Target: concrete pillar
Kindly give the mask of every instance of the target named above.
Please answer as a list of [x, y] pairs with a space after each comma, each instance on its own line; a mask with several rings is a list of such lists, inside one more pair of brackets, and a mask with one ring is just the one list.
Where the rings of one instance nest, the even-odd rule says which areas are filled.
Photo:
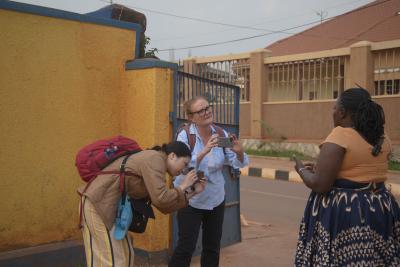
[[[173, 110], [173, 73], [179, 67], [175, 64], [159, 60], [147, 59], [138, 59], [126, 65], [126, 83], [122, 87], [122, 94], [120, 108], [123, 112], [121, 114], [121, 134], [126, 136], [133, 137], [140, 144], [142, 148], [148, 148], [158, 144], [168, 143], [173, 138], [172, 131], [172, 125], [168, 117]], [[171, 249], [172, 229], [172, 215], [165, 215], [154, 208], [156, 220], [149, 219], [148, 225], [145, 233], [141, 234], [133, 234], [133, 245], [136, 250], [135, 255], [135, 261], [140, 266], [159, 266], [159, 263], [167, 264], [168, 260], [168, 254]], [[166, 176], [167, 184], [171, 184], [171, 178]]]
[[357, 84], [362, 87], [368, 90], [372, 95], [374, 91], [374, 63], [371, 48], [371, 43], [367, 41], [361, 41], [350, 46], [350, 78], [349, 76], [350, 83], [349, 87], [357, 87]]
[[190, 73], [196, 75], [196, 60], [192, 58], [191, 59], [183, 60], [183, 71], [187, 73]]
[[271, 51], [263, 49], [259, 49], [261, 50], [256, 50], [250, 53], [250, 100], [251, 104], [250, 111], [250, 132], [251, 138], [260, 139], [262, 138], [262, 103], [268, 99], [268, 94], [266, 86], [267, 72], [267, 68], [264, 64], [264, 58], [270, 55]]

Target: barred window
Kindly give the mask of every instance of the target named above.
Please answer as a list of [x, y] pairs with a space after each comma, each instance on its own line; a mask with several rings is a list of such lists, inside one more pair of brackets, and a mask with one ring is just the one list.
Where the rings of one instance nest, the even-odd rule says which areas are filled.
[[330, 57], [290, 62], [276, 63], [268, 64], [268, 75], [267, 79], [268, 97], [268, 101], [296, 101], [311, 100], [334, 99], [344, 90], [345, 72], [345, 66], [348, 65], [349, 56], [342, 56], [340, 57]]
[[400, 48], [395, 48], [393, 49], [389, 49], [377, 51], [373, 52], [375, 70], [374, 71], [374, 76], [375, 86], [374, 95], [389, 95], [400, 94], [399, 86], [400, 74]]

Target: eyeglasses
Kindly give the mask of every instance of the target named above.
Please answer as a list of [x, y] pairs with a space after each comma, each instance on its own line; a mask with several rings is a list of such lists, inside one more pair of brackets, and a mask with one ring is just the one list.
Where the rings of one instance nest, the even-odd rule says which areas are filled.
[[191, 114], [194, 115], [192, 114], [197, 114], [201, 116], [205, 116], [204, 115], [212, 110], [212, 106], [208, 106], [200, 110], [193, 112], [189, 113]]

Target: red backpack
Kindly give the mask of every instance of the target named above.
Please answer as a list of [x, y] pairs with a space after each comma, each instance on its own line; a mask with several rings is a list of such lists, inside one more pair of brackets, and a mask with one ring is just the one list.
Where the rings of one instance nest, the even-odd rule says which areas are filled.
[[125, 155], [132, 154], [138, 152], [142, 150], [136, 141], [122, 136], [117, 136], [112, 138], [104, 140], [99, 140], [84, 147], [79, 151], [77, 155], [75, 164], [81, 177], [83, 181], [90, 182], [100, 174], [106, 172], [102, 172], [102, 168], [103, 169], [115, 160]]

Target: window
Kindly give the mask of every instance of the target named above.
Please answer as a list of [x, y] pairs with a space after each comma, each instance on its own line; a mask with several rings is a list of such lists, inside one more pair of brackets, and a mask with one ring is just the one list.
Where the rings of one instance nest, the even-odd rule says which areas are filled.
[[392, 80], [383, 80], [375, 81], [375, 95], [388, 95], [399, 94], [400, 92], [400, 79], [396, 79]]

